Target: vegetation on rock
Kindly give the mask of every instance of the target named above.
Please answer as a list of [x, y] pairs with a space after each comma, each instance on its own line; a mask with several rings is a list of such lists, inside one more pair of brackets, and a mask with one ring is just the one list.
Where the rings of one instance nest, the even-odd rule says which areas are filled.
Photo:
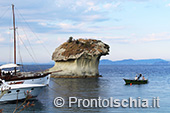
[[69, 37], [68, 41], [64, 43], [60, 46], [57, 48], [56, 49], [54, 53], [53, 54], [52, 58], [54, 61], [67, 60], [71, 59], [75, 59], [79, 58], [82, 54], [95, 55], [107, 55], [109, 51], [109, 46], [101, 41], [100, 40], [90, 39], [80, 39], [82, 38], [75, 40], [72, 38], [74, 37]]

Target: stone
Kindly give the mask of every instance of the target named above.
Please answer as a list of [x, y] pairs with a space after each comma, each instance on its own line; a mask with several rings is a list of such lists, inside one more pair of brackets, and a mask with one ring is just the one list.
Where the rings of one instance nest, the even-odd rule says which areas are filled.
[[50, 68], [49, 71], [52, 72], [52, 77], [57, 78], [75, 78], [84, 77], [82, 78], [91, 77], [97, 77], [101, 76], [99, 74], [98, 68], [100, 57], [103, 55], [108, 55], [109, 53], [109, 45], [106, 44], [99, 40], [91, 39], [80, 39], [74, 40], [73, 38], [69, 38], [69, 40], [61, 45], [57, 48], [55, 50], [53, 53], [52, 58], [55, 62], [55, 63], [54, 67]]

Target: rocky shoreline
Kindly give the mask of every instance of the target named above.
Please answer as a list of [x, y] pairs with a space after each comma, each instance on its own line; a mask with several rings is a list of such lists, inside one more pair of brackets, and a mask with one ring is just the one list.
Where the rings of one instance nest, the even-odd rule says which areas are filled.
[[77, 76], [63, 75], [53, 75], [52, 73], [51, 78], [97, 78], [102, 77], [102, 75], [92, 76]]

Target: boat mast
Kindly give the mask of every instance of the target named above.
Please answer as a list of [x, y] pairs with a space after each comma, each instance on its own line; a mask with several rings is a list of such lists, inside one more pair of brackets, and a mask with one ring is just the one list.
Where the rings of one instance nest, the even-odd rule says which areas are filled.
[[[12, 3], [12, 7], [13, 19], [13, 23], [14, 37], [14, 64], [16, 64], [16, 33], [15, 22], [15, 18], [14, 9], [14, 5]], [[14, 68], [15, 72], [16, 75], [16, 68]]]

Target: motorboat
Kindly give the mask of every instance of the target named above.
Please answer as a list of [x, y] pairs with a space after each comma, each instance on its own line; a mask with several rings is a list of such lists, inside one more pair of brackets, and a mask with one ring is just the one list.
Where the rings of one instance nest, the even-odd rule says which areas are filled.
[[5, 80], [0, 79], [0, 102], [4, 102], [13, 101], [25, 99], [29, 96], [31, 96], [33, 98], [38, 96], [43, 90], [47, 85], [43, 84], [13, 84], [9, 85], [6, 81], [5, 83]]

